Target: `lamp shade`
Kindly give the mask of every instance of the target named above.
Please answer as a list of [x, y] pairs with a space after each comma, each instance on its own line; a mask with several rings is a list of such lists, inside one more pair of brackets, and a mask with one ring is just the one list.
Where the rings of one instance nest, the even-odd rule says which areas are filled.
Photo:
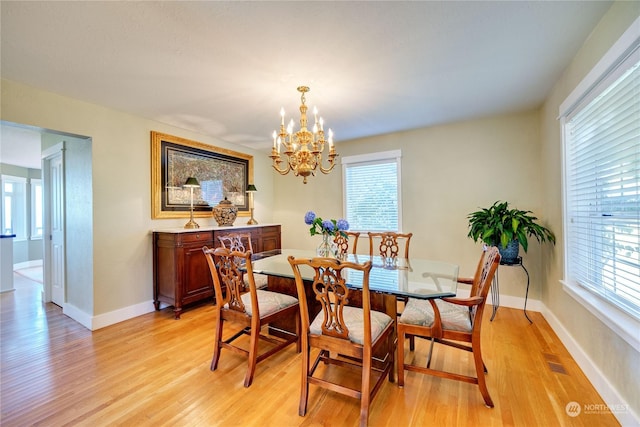
[[183, 186], [183, 187], [190, 188], [196, 188], [200, 187], [200, 185], [198, 181], [195, 177], [189, 177]]
[[257, 190], [254, 184], [249, 184], [246, 191], [249, 192], [256, 192]]

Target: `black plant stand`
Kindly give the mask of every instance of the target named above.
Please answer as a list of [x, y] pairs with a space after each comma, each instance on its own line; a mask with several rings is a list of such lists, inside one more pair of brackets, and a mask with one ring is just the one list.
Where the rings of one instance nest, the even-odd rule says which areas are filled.
[[[526, 307], [527, 303], [530, 280], [529, 274], [523, 263], [521, 255], [513, 262], [506, 262], [501, 260], [500, 265], [511, 266], [519, 266], [523, 269], [526, 274], [527, 280], [527, 284], [524, 305], [523, 311], [525, 316], [530, 323], [533, 323], [529, 317], [526, 311]], [[493, 321], [499, 307], [499, 280], [498, 269], [495, 274], [493, 281], [491, 285], [491, 290], [493, 309], [490, 321]]]

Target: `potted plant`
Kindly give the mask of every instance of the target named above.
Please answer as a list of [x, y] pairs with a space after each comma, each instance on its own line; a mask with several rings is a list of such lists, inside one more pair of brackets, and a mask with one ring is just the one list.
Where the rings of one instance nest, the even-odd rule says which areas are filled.
[[492, 206], [470, 213], [467, 217], [469, 221], [469, 229], [468, 236], [476, 242], [480, 239], [490, 246], [498, 246], [504, 263], [516, 263], [518, 258], [520, 244], [527, 253], [529, 237], [534, 237], [540, 242], [550, 241], [555, 244], [555, 236], [552, 231], [536, 222], [538, 218], [533, 215], [531, 211], [525, 211], [509, 207], [508, 202], [496, 201]]

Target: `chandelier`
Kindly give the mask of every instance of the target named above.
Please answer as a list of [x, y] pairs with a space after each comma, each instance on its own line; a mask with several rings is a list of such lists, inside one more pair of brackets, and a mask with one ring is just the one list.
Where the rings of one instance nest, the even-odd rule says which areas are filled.
[[[317, 168], [324, 174], [328, 174], [335, 167], [335, 159], [338, 155], [335, 150], [333, 140], [333, 134], [330, 128], [328, 132], [328, 137], [326, 141], [323, 126], [323, 118], [318, 119], [317, 110], [314, 106], [314, 116], [315, 122], [311, 132], [307, 128], [307, 107], [305, 103], [305, 93], [310, 91], [309, 87], [301, 86], [296, 89], [301, 92], [300, 119], [300, 130], [293, 132], [294, 122], [292, 118], [285, 130], [285, 113], [283, 107], [280, 112], [281, 117], [280, 132], [273, 131], [273, 146], [270, 157], [273, 161], [273, 168], [282, 175], [286, 175], [292, 170], [295, 176], [302, 176], [305, 185], [309, 175], [314, 175]], [[328, 143], [328, 167], [323, 167], [322, 162], [322, 155], [326, 143]], [[282, 161], [280, 152], [283, 145], [286, 159]], [[286, 162], [283, 168], [279, 166], [283, 161]]]

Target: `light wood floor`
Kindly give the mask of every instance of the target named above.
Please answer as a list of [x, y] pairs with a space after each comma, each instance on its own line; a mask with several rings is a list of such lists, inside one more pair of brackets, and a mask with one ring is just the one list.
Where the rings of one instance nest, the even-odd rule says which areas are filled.
[[[246, 390], [242, 385], [246, 363], [240, 356], [223, 351], [217, 372], [209, 371], [212, 346], [213, 311], [209, 303], [184, 312], [181, 320], [174, 320], [170, 308], [145, 315], [91, 333], [62, 314], [59, 307], [39, 302], [39, 284], [16, 275], [16, 291], [0, 295], [1, 315], [0, 423], [3, 427], [32, 425], [45, 426], [85, 425], [90, 426], [158, 426], [356, 426], [358, 419], [358, 402], [311, 386], [308, 415], [298, 417], [300, 358], [292, 347], [258, 365], [253, 385]], [[500, 308], [494, 322], [485, 319], [483, 340], [488, 386], [495, 403], [494, 409], [485, 408], [477, 386], [408, 372], [404, 389], [386, 382], [373, 403], [369, 422], [373, 426], [619, 426], [612, 414], [583, 414], [569, 418], [565, 408], [570, 402], [599, 405], [603, 402], [539, 313], [529, 314], [534, 323], [530, 326], [520, 310]], [[467, 353], [437, 346], [434, 364], [471, 373], [471, 363]], [[427, 349], [426, 342], [418, 340], [415, 357], [424, 359]]]

